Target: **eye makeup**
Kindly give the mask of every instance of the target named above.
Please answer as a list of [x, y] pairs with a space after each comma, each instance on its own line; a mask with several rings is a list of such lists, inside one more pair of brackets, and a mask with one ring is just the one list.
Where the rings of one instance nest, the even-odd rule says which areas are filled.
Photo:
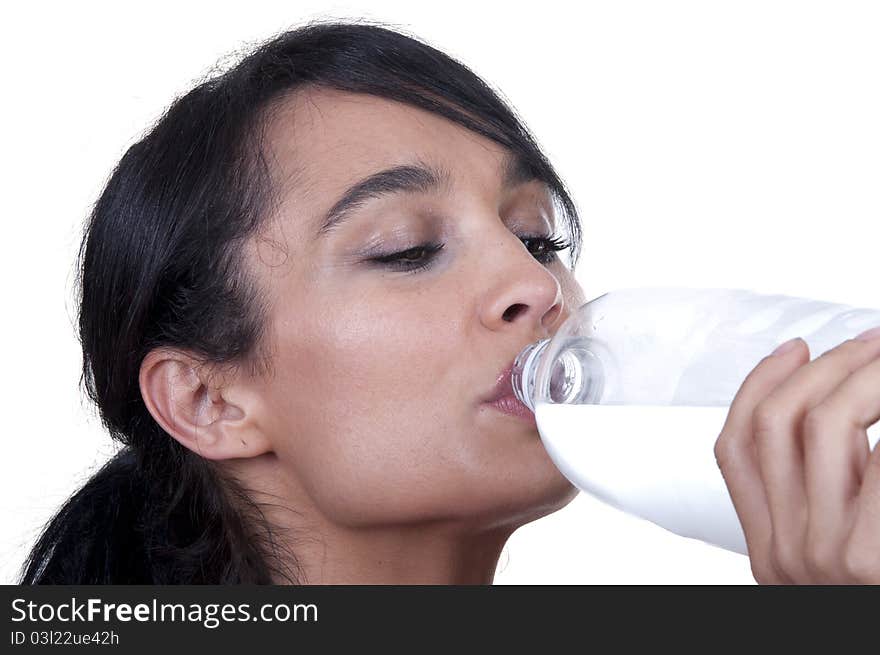
[[[426, 270], [431, 267], [437, 255], [443, 248], [445, 244], [437, 242], [426, 242], [416, 246], [390, 254], [373, 257], [368, 260], [396, 272], [415, 273]], [[560, 237], [554, 237], [543, 235], [519, 235], [520, 239], [538, 261], [546, 265], [558, 260], [557, 252], [570, 247], [569, 243]], [[532, 251], [533, 243], [540, 247], [538, 252]]]

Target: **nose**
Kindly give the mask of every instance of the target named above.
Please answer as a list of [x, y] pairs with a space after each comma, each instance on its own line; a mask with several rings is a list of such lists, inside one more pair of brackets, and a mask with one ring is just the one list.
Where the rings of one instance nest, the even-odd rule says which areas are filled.
[[546, 266], [535, 258], [515, 236], [511, 235], [496, 251], [497, 258], [493, 257], [494, 270], [490, 277], [493, 281], [483, 304], [481, 320], [486, 327], [494, 331], [516, 330], [522, 332], [524, 340], [551, 337], [563, 316], [564, 302], [559, 282]]

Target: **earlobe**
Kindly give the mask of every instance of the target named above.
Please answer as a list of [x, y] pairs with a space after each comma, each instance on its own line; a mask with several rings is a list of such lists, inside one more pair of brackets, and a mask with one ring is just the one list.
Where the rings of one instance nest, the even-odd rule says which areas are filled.
[[[167, 434], [192, 451], [207, 459], [214, 460], [254, 457], [272, 451], [267, 437], [257, 429], [249, 408], [242, 402], [231, 402], [236, 395], [234, 385], [223, 389], [214, 385], [209, 372], [189, 355], [168, 349], [156, 349], [147, 355], [141, 365], [139, 380], [141, 394], [148, 411]], [[248, 399], [247, 393], [241, 393], [242, 398]]]

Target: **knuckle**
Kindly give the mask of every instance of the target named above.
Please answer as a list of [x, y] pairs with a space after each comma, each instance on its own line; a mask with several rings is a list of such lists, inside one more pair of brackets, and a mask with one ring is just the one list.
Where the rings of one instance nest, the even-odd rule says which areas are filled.
[[800, 556], [796, 549], [788, 542], [774, 537], [771, 549], [771, 563], [774, 568], [788, 578], [795, 578], [800, 568]]
[[763, 439], [775, 433], [784, 419], [784, 414], [783, 409], [778, 402], [771, 400], [764, 400], [757, 404], [754, 411], [752, 423], [756, 439]]
[[820, 404], [807, 411], [804, 418], [803, 425], [803, 430], [805, 438], [810, 439], [815, 439], [826, 433], [831, 425], [835, 422], [834, 413], [825, 404]]
[[859, 582], [877, 581], [880, 577], [880, 571], [878, 571], [877, 554], [855, 545], [853, 541], [844, 549], [843, 558], [843, 567], [846, 574], [852, 581]]
[[732, 464], [736, 457], [735, 447], [725, 435], [724, 430], [715, 442], [713, 451], [718, 467], [723, 470], [727, 470]]
[[821, 447], [824, 442], [830, 441], [838, 448], [838, 444], [843, 447], [858, 449], [865, 437], [863, 430], [854, 416], [847, 413], [845, 408], [834, 409], [826, 405], [821, 405], [808, 411], [804, 418], [802, 431], [804, 446], [809, 449], [816, 449]]
[[774, 584], [777, 577], [770, 563], [757, 558], [753, 558], [750, 563], [752, 575], [756, 582], [761, 585]]
[[833, 573], [836, 567], [836, 551], [830, 544], [820, 539], [812, 539], [807, 541], [805, 548], [805, 565], [810, 573], [817, 579], [822, 580], [827, 580], [833, 578]]

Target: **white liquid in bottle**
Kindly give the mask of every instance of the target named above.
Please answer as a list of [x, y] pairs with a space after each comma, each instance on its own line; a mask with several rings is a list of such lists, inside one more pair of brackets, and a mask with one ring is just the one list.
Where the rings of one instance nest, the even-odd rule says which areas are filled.
[[[745, 539], [725, 483], [714, 457], [714, 438], [720, 433], [726, 419], [728, 407], [649, 406], [540, 404], [536, 409], [536, 420], [543, 443], [557, 467], [576, 486], [612, 506], [653, 522], [677, 534], [706, 541], [738, 553], [747, 554]], [[869, 446], [873, 447], [880, 437], [880, 422], [868, 429]]]

